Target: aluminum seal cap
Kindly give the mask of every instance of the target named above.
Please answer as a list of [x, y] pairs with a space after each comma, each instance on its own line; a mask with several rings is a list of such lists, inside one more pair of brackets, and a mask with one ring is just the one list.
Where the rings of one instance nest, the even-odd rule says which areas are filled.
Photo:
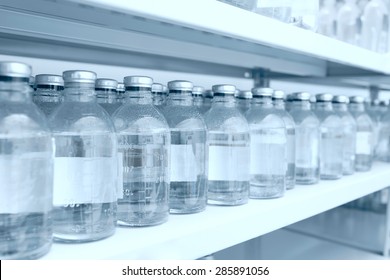
[[118, 85], [118, 82], [116, 80], [112, 79], [107, 79], [99, 78], [101, 79], [97, 79], [95, 83], [95, 88], [98, 89], [109, 89], [116, 90]]
[[219, 85], [214, 85], [212, 86], [212, 90], [214, 94], [214, 96], [218, 94], [230, 95], [234, 95], [236, 90], [236, 87], [233, 85], [225, 84], [221, 84]]
[[155, 93], [163, 93], [163, 85], [159, 83], [153, 83], [151, 89], [152, 92]]
[[304, 92], [296, 92], [292, 94], [293, 98], [293, 100], [300, 101], [309, 101], [311, 96], [310, 93]]
[[203, 95], [205, 91], [205, 89], [201, 86], [194, 86], [192, 90], [192, 95], [195, 96], [203, 96]]
[[188, 81], [182, 80], [176, 80], [168, 82], [168, 89], [171, 90], [188, 91], [192, 91], [193, 89], [193, 83]]
[[28, 65], [23, 63], [17, 62], [0, 62], [0, 76], [23, 78], [29, 79], [31, 75], [32, 71], [32, 67]]
[[124, 76], [124, 81], [125, 87], [144, 87], [151, 88], [152, 84], [153, 84], [153, 80], [151, 77], [145, 76], [126, 76], [125, 78]]
[[350, 97], [350, 103], [352, 103], [359, 104], [364, 102], [364, 97], [360, 96], [354, 96]]
[[272, 95], [272, 98], [275, 99], [284, 99], [285, 95], [284, 91], [280, 90], [275, 90]]
[[246, 90], [244, 91], [238, 91], [235, 95], [236, 98], [241, 99], [252, 99], [253, 95], [251, 91], [250, 90]]
[[63, 72], [63, 79], [65, 83], [76, 83], [95, 84], [95, 81], [97, 77], [96, 73], [91, 71], [79, 70], [71, 70]]
[[333, 95], [328, 93], [319, 93], [321, 94], [316, 94], [316, 101], [319, 102], [328, 102], [332, 101]]
[[274, 91], [272, 88], [264, 87], [257, 87], [252, 89], [253, 97], [272, 97], [272, 95]]
[[64, 86], [64, 81], [62, 77], [63, 76], [58, 75], [46, 74], [40, 74], [35, 76], [35, 86], [44, 85], [63, 86]]
[[125, 92], [125, 87], [124, 83], [118, 83], [117, 86], [117, 92]]
[[349, 98], [347, 96], [341, 95], [337, 95], [339, 96], [334, 96], [332, 100], [333, 103], [342, 103], [346, 104], [349, 103]]

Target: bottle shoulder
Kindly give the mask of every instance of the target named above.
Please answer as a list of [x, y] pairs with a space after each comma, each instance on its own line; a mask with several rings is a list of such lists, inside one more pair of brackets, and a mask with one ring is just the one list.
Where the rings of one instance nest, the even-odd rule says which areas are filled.
[[235, 108], [212, 108], [205, 114], [204, 118], [208, 131], [219, 131], [232, 132], [243, 133], [241, 132], [248, 133], [249, 129], [248, 123], [245, 117], [241, 114], [239, 110]]

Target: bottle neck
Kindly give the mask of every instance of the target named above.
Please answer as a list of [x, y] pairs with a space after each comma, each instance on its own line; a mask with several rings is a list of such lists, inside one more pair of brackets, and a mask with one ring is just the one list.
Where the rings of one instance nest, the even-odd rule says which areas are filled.
[[294, 109], [299, 109], [305, 111], [310, 111], [311, 109], [311, 105], [309, 101], [310, 100], [299, 100], [297, 101], [293, 101], [292, 104]]
[[96, 93], [94, 88], [94, 84], [70, 83], [72, 84], [66, 84], [65, 87], [63, 94], [64, 94], [64, 102], [95, 102], [96, 100]]
[[334, 103], [333, 105], [333, 109], [338, 112], [346, 112], [348, 110], [347, 105], [346, 103]]
[[274, 99], [273, 102], [274, 108], [280, 110], [285, 110], [285, 103], [283, 99]]
[[332, 103], [327, 101], [325, 102], [324, 102], [318, 101], [320, 102], [316, 102], [315, 106], [316, 110], [323, 111], [332, 111], [333, 107], [332, 108]]
[[22, 102], [26, 102], [31, 101], [32, 91], [32, 90], [29, 86], [28, 82], [20, 81], [0, 81], [0, 103], [1, 101]]
[[212, 106], [215, 107], [234, 107], [235, 105], [235, 99], [233, 95], [226, 95], [222, 96], [214, 95], [214, 97], [212, 100]]
[[193, 104], [193, 99], [191, 95], [191, 91], [170, 91], [167, 100], [167, 105], [189, 106], [192, 106]]
[[252, 105], [256, 107], [267, 108], [271, 108], [273, 107], [272, 100], [270, 97], [253, 97]]
[[153, 103], [152, 95], [150, 87], [126, 87], [125, 95], [127, 99], [127, 103], [131, 104], [152, 105]]
[[365, 111], [364, 104], [362, 103], [350, 103], [349, 105], [349, 109], [352, 111], [363, 112]]
[[95, 89], [98, 102], [107, 103], [115, 103], [118, 97], [116, 91], [117, 90], [109, 89]]

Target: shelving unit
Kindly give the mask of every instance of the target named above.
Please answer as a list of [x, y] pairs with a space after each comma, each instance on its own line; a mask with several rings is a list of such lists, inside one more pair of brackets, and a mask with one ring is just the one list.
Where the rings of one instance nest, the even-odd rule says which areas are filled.
[[261, 200], [251, 200], [247, 205], [231, 207], [208, 206], [205, 212], [191, 215], [171, 215], [167, 223], [155, 227], [139, 228], [118, 228], [114, 236], [101, 241], [82, 244], [54, 244], [52, 250], [43, 259], [196, 259], [284, 227], [333, 208], [358, 198], [387, 187], [390, 180], [389, 172], [390, 164], [376, 163], [371, 172], [354, 174], [335, 181], [321, 181], [318, 185], [299, 186], [286, 193], [285, 197], [279, 199]]
[[[362, 88], [377, 87], [381, 89], [390, 89], [390, 55], [379, 54], [304, 30], [213, 0], [184, 1], [180, 0], [155, 1], [151, 0], [134, 1], [116, 0], [37, 0], [33, 1], [13, 0], [1, 0], [0, 5], [0, 54], [38, 58], [181, 72], [257, 80], [264, 72], [270, 78]], [[119, 228], [114, 236], [101, 241], [83, 244], [55, 244], [45, 259], [195, 259], [284, 227], [386, 187], [390, 185], [389, 164], [377, 163], [371, 172], [354, 174], [337, 181], [324, 181], [314, 186], [299, 186], [286, 194], [284, 198], [272, 200], [251, 200], [249, 204], [237, 207], [217, 207], [209, 206], [205, 212], [193, 215], [172, 215], [168, 223], [151, 228]]]

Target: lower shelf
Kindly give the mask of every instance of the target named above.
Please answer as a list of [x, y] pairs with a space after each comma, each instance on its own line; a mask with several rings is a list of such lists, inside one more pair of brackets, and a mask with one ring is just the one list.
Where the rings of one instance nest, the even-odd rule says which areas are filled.
[[159, 226], [142, 228], [118, 228], [116, 233], [111, 237], [100, 241], [80, 244], [54, 244], [50, 252], [42, 259], [196, 259], [213, 253], [295, 223], [384, 188], [390, 185], [390, 164], [382, 163], [375, 163], [371, 172], [359, 173], [334, 181], [322, 181], [317, 185], [300, 186], [288, 191], [284, 197], [279, 199], [259, 200], [251, 200], [247, 205], [232, 207], [208, 206], [205, 212], [189, 215], [171, 215], [168, 222]]

